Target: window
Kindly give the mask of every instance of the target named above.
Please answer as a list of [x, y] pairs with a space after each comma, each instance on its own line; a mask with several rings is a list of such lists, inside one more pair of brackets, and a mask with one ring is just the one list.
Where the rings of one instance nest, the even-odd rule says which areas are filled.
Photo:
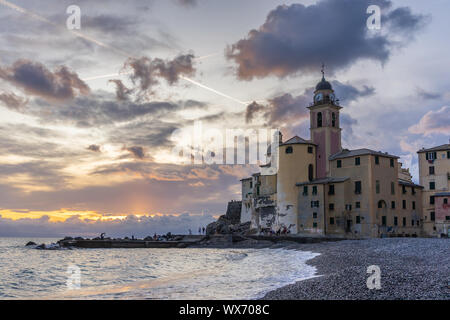
[[356, 181], [355, 184], [355, 194], [361, 194], [362, 192], [361, 181]]
[[319, 112], [317, 118], [317, 125], [318, 127], [322, 127], [322, 114], [323, 113]]
[[379, 194], [380, 192], [380, 181], [378, 180], [376, 180], [376, 193]]
[[352, 205], [350, 204], [348, 205], [346, 205], [345, 208], [347, 211], [352, 211]]
[[435, 221], [435, 212], [430, 212], [430, 219], [431, 221]]
[[403, 185], [402, 188], [402, 193], [405, 194], [407, 193], [406, 186]]
[[312, 189], [312, 193], [313, 195], [317, 195], [317, 186], [313, 186]]
[[416, 193], [415, 189], [413, 186], [411, 189], [412, 195], [415, 195]]
[[314, 168], [312, 164], [310, 164], [308, 168], [308, 173], [309, 181], [312, 181], [314, 178]]
[[379, 157], [380, 156], [375, 156], [375, 164], [378, 165], [379, 165], [380, 162], [379, 159], [380, 161]]
[[394, 167], [394, 159], [391, 158], [390, 161], [390, 167]]
[[356, 208], [358, 208], [358, 210], [361, 206], [360, 202], [356, 202]]
[[330, 195], [334, 195], [335, 193], [335, 186], [333, 185], [329, 185], [329, 190], [328, 194]]
[[402, 203], [402, 208], [405, 209], [406, 209], [406, 200], [403, 200]]
[[355, 158], [355, 165], [358, 166], [360, 165], [360, 159], [361, 161], [360, 157], [356, 157], [358, 158]]
[[286, 148], [286, 154], [292, 154], [293, 152], [293, 147], [290, 146]]
[[360, 224], [361, 222], [361, 217], [360, 216], [356, 216], [356, 224]]
[[414, 200], [412, 203], [412, 209], [415, 210], [416, 208], [416, 203]]
[[313, 219], [317, 219], [317, 212], [314, 212], [313, 215]]
[[415, 221], [413, 220], [411, 220], [411, 225], [414, 226], [415, 225]]
[[429, 189], [431, 190], [435, 190], [436, 186], [435, 187], [435, 182], [430, 182], [429, 185]]
[[334, 217], [330, 217], [330, 225], [334, 225], [334, 221], [335, 223]]
[[447, 151], [447, 159], [450, 159], [450, 151]]
[[336, 125], [336, 114], [334, 113], [332, 113], [332, 127], [335, 127]]
[[402, 221], [403, 219], [402, 224], [405, 228], [406, 226], [406, 217], [403, 217]]
[[317, 223], [315, 221], [313, 224], [313, 228], [317, 228]]
[[379, 209], [383, 208], [383, 200], [380, 200], [378, 203], [378, 207]]
[[260, 186], [257, 186], [257, 194], [259, 197], [260, 193]]
[[342, 168], [342, 160], [337, 160], [337, 168]]
[[304, 186], [303, 189], [303, 195], [306, 196], [308, 195], [308, 186]]
[[253, 181], [250, 181], [250, 188], [253, 188]]
[[434, 196], [430, 196], [430, 204], [433, 205], [435, 204], [435, 200]]
[[427, 152], [426, 155], [426, 160], [435, 160], [437, 157], [437, 153], [435, 152]]
[[309, 146], [308, 149], [308, 153], [312, 154], [313, 152], [313, 147]]
[[448, 198], [444, 198], [443, 202], [444, 204], [448, 204]]
[[319, 201], [311, 201], [311, 208], [319, 207]]
[[446, 221], [450, 221], [450, 216], [446, 216]]
[[391, 203], [391, 208], [394, 209], [396, 208], [396, 203], [397, 202], [393, 201]]
[[329, 210], [332, 211], [334, 210], [334, 203], [330, 203], [329, 206]]
[[387, 217], [386, 216], [382, 216], [382, 226], [386, 226], [387, 222]]
[[398, 217], [394, 217], [394, 226], [397, 226], [398, 224]]
[[434, 166], [430, 166], [429, 169], [429, 173], [430, 175], [434, 175], [435, 173], [435, 167]]
[[393, 182], [391, 182], [391, 194], [394, 195], [395, 195], [395, 183]]

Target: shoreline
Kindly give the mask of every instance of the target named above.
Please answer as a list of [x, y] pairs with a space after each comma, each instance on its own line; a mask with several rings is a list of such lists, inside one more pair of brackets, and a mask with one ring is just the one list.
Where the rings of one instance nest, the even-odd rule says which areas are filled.
[[[268, 292], [261, 300], [450, 300], [450, 259], [448, 252], [450, 245], [450, 239], [426, 239], [422, 238], [410, 239], [389, 238], [385, 239], [350, 240], [312, 244], [299, 244], [295, 250], [308, 251], [320, 254], [316, 257], [305, 262], [316, 268], [317, 277], [296, 282]], [[381, 290], [369, 290], [366, 283], [371, 274], [367, 273], [367, 266], [376, 265], [381, 268]]]

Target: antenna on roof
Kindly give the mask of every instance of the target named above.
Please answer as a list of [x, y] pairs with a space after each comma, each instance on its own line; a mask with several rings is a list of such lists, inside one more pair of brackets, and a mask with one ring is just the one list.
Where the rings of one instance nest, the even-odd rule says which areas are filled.
[[324, 80], [324, 76], [325, 72], [324, 71], [325, 65], [323, 62], [322, 65], [321, 72]]

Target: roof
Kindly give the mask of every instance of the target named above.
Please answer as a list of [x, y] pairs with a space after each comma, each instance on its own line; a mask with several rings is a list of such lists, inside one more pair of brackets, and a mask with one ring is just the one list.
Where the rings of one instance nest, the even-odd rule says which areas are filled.
[[327, 177], [325, 178], [317, 179], [310, 181], [298, 183], [296, 183], [296, 186], [300, 186], [316, 184], [320, 184], [339, 183], [344, 182], [350, 178], [348, 177], [344, 177], [340, 178], [336, 177]]
[[327, 81], [326, 81], [324, 76], [323, 76], [321, 81], [316, 85], [316, 90], [332, 90], [332, 88], [331, 84]]
[[450, 192], [440, 192], [442, 193], [437, 193], [433, 195], [436, 197], [445, 197], [450, 196]]
[[414, 187], [421, 188], [423, 189], [424, 187], [420, 185], [413, 183], [413, 182], [401, 179], [398, 179], [398, 183], [401, 185], [409, 186]]
[[281, 145], [281, 146], [285, 145], [302, 144], [317, 145], [312, 142], [313, 141], [303, 139], [298, 136], [294, 136], [294, 137], [279, 145]]
[[329, 160], [333, 160], [347, 158], [356, 156], [369, 155], [376, 155], [384, 157], [393, 158], [397, 159], [400, 157], [392, 155], [391, 155], [387, 153], [384, 153], [380, 151], [376, 151], [369, 149], [359, 149], [353, 150], [343, 149], [342, 151], [333, 155], [329, 157]]
[[450, 144], [446, 144], [442, 145], [439, 146], [435, 147], [434, 147], [427, 149], [423, 148], [416, 153], [420, 153], [428, 152], [439, 151], [450, 151]]
[[239, 180], [241, 181], [245, 181], [254, 179], [251, 177], [247, 178], [246, 178]]

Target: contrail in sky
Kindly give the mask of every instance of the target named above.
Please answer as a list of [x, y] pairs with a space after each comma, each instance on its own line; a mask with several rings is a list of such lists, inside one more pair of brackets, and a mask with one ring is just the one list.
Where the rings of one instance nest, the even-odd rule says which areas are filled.
[[[32, 18], [51, 25], [58, 28], [61, 28], [61, 26], [49, 20], [48, 19], [28, 10], [5, 0], [0, 0], [0, 4], [1, 4], [28, 16]], [[71, 33], [78, 37], [96, 44], [100, 46], [111, 50], [127, 58], [133, 58], [133, 55], [122, 50], [114, 47], [82, 33], [77, 31], [66, 29]], [[245, 103], [239, 100], [219, 91], [197, 82], [189, 78], [183, 76], [179, 76], [184, 80], [200, 87], [221, 96], [229, 99], [238, 103], [245, 105]], [[115, 74], [111, 75], [108, 75], [93, 77], [85, 79], [86, 81], [104, 78], [108, 78], [112, 76], [122, 75], [120, 74]], [[206, 58], [217, 55], [217, 53], [204, 56], [195, 59], [198, 60], [204, 59]]]

